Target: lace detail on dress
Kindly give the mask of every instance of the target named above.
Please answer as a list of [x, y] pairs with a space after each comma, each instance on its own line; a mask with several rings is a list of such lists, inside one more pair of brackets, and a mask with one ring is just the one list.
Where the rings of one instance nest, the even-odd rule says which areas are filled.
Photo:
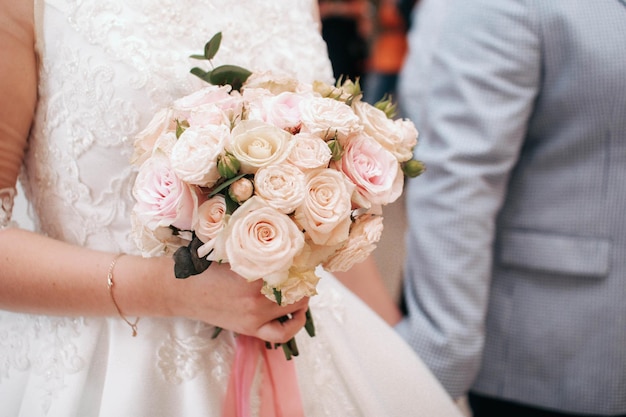
[[15, 222], [11, 222], [11, 217], [13, 209], [14, 200], [16, 192], [15, 188], [5, 188], [0, 190], [0, 230], [8, 227], [15, 226]]
[[232, 335], [228, 332], [223, 332], [216, 338], [212, 338], [215, 327], [198, 322], [196, 332], [193, 336], [179, 337], [169, 334], [166, 339], [158, 349], [158, 366], [164, 379], [171, 383], [176, 384], [193, 379], [199, 374], [210, 371], [211, 376], [225, 389], [228, 383], [232, 361], [234, 356], [234, 348], [232, 344]]
[[0, 316], [0, 382], [14, 372], [32, 371], [36, 376], [32, 381], [42, 393], [40, 398], [42, 411], [46, 412], [60, 391], [66, 386], [65, 380], [68, 375], [81, 371], [84, 367], [84, 360], [79, 354], [74, 340], [80, 335], [80, 330], [85, 324], [83, 319], [24, 315], [6, 313]]
[[[360, 413], [354, 406], [355, 401], [346, 388], [350, 384], [342, 379], [337, 367], [333, 363], [336, 359], [327, 337], [311, 338], [307, 335], [299, 338], [298, 342], [302, 347], [303, 352], [297, 359], [305, 369], [314, 370], [300, 377], [299, 381], [304, 391], [317, 393], [317, 398], [325, 398], [324, 402], [306, 398], [302, 400], [309, 400], [305, 405], [305, 409], [313, 415], [331, 417], [339, 416], [348, 417], [359, 417]], [[311, 300], [311, 309], [317, 332], [323, 335], [326, 323], [332, 323], [336, 326], [341, 327], [345, 324], [345, 299], [336, 289], [325, 288], [323, 293]]]

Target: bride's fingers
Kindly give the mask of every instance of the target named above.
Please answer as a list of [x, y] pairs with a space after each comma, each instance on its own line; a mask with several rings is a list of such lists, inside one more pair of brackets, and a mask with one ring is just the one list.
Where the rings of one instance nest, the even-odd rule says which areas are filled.
[[304, 325], [306, 321], [306, 308], [296, 310], [292, 313], [286, 315], [287, 319], [285, 320], [282, 315], [280, 318], [267, 322], [258, 329], [256, 336], [260, 339], [273, 343], [284, 343], [291, 339]]

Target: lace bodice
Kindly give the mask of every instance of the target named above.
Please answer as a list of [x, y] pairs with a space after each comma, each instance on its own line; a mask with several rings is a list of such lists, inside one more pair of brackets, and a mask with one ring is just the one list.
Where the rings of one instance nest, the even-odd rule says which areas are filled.
[[129, 162], [134, 134], [147, 125], [155, 111], [203, 84], [188, 72], [193, 65], [205, 65], [189, 58], [190, 54], [202, 52], [204, 44], [216, 32], [223, 31], [222, 46], [213, 64], [230, 63], [240, 65], [252, 70], [268, 70], [295, 76], [305, 81], [332, 81], [332, 71], [326, 56], [326, 47], [319, 33], [318, 22], [311, 12], [317, 5], [313, 0], [277, 0], [269, 1], [231, 0], [224, 2], [209, 0], [131, 0], [90, 1], [53, 0], [36, 3], [37, 45], [41, 63], [38, 109], [26, 161], [24, 188], [32, 203], [38, 228], [52, 237], [84, 246], [115, 251], [136, 252], [130, 236], [131, 187], [134, 175]]

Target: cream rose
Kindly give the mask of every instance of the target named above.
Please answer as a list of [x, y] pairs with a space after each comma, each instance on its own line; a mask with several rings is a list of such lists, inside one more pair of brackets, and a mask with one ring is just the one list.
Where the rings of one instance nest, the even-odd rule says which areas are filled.
[[321, 169], [313, 170], [306, 172], [306, 193], [302, 204], [296, 209], [295, 218], [313, 242], [318, 245], [334, 245], [347, 240], [351, 221], [350, 217], [351, 209], [351, 195], [354, 189], [354, 185], [348, 182], [342, 173], [333, 169]]
[[351, 107], [342, 102], [330, 98], [316, 97], [311, 97], [302, 101], [300, 105], [301, 109], [302, 127], [301, 131], [310, 133], [323, 139], [330, 139], [336, 136], [341, 142], [350, 135], [362, 129], [359, 119], [354, 113]]
[[244, 89], [261, 88], [268, 90], [274, 95], [284, 92], [295, 92], [298, 88], [300, 84], [296, 79], [291, 77], [278, 75], [274, 72], [253, 72], [243, 85]]
[[304, 171], [317, 168], [327, 167], [333, 154], [325, 141], [318, 137], [308, 133], [299, 133], [293, 136], [292, 147], [288, 157], [289, 162]]
[[250, 281], [261, 278], [270, 285], [275, 286], [280, 285], [288, 279], [291, 265], [294, 258], [303, 248], [304, 240], [302, 233], [293, 221], [286, 215], [272, 208], [260, 197], [253, 196], [235, 211], [230, 218], [225, 229], [217, 238], [214, 250], [207, 258], [211, 260], [229, 262], [232, 270]]
[[363, 124], [365, 133], [374, 139], [397, 158], [399, 162], [407, 161], [413, 157], [413, 149], [417, 143], [418, 133], [414, 125], [411, 121], [403, 119], [392, 120], [381, 110], [364, 102], [356, 102], [353, 106], [355, 113], [361, 120]]
[[376, 244], [380, 239], [383, 229], [383, 219], [381, 216], [366, 214], [358, 217], [354, 222], [351, 229], [349, 238], [343, 246], [331, 257], [324, 263], [324, 267], [331, 272], [344, 271], [348, 271], [353, 265], [364, 261], [376, 248]]
[[245, 120], [238, 123], [231, 132], [231, 136], [226, 147], [241, 163], [241, 172], [245, 174], [255, 173], [260, 168], [274, 164], [278, 164], [282, 162], [287, 158], [290, 148], [291, 134], [272, 125], [260, 121], [252, 120]]
[[356, 186], [357, 195], [354, 196], [355, 201], [359, 206], [367, 208], [372, 204], [384, 205], [393, 202], [401, 195], [403, 186], [403, 176], [400, 165], [394, 156], [373, 139], [365, 135], [361, 135], [351, 139], [346, 146], [341, 160], [336, 163], [336, 167], [348, 177]]
[[166, 227], [171, 225], [181, 230], [190, 230], [195, 215], [198, 198], [196, 188], [185, 183], [177, 176], [171, 167], [168, 158], [160, 154], [155, 154], [140, 167], [133, 189], [133, 195], [136, 201], [134, 212], [138, 220], [152, 230], [158, 227]]
[[261, 292], [269, 299], [275, 302], [277, 301], [274, 293], [274, 289], [280, 290], [281, 294], [281, 305], [287, 305], [292, 304], [305, 297], [310, 297], [317, 294], [316, 288], [320, 278], [316, 275], [315, 270], [305, 270], [301, 271], [293, 269], [289, 271], [289, 278], [283, 283], [277, 287], [273, 287], [269, 285], [265, 284], [262, 288]]
[[287, 164], [272, 165], [258, 170], [254, 178], [256, 194], [265, 200], [270, 206], [283, 213], [287, 214], [291, 213], [302, 203], [305, 193], [305, 176], [297, 167]]
[[214, 185], [220, 177], [217, 167], [217, 158], [222, 152], [225, 143], [230, 134], [229, 129], [223, 125], [216, 125], [199, 128], [191, 127], [186, 129], [180, 136], [172, 148], [170, 156], [172, 167], [178, 176], [185, 182], [206, 187], [210, 187]]

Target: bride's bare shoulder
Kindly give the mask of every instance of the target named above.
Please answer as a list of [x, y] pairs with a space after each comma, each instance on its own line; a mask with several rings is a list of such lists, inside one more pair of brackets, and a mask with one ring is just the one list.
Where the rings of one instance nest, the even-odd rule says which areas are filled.
[[34, 38], [34, 23], [34, 1], [10, 0], [0, 0], [0, 32], [4, 35], [11, 35], [23, 40]]
[[32, 120], [36, 99], [37, 71], [37, 60], [35, 51], [34, 16], [34, 1], [22, 0], [0, 0], [0, 63], [0, 95], [1, 99], [0, 108], [0, 189], [14, 186], [21, 161], [21, 156]]

